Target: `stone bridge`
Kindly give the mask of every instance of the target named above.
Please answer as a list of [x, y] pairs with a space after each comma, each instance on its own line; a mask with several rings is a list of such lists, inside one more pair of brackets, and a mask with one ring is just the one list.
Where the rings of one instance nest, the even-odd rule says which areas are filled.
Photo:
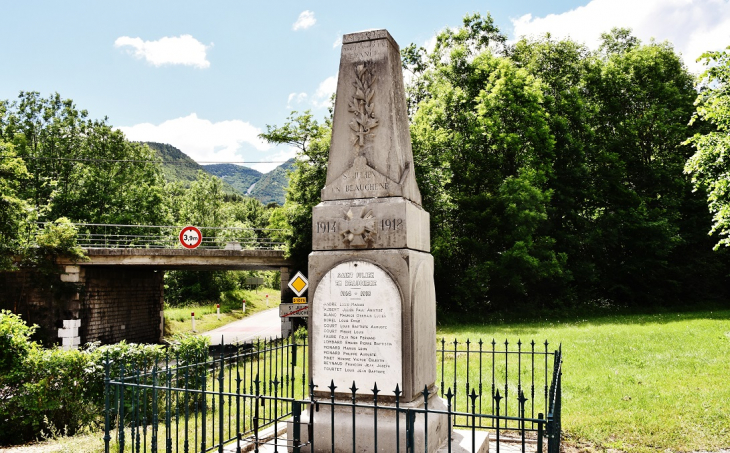
[[107, 248], [84, 246], [88, 261], [72, 262], [67, 259], [58, 259], [60, 274], [43, 275], [33, 271], [0, 272], [0, 307], [18, 313], [30, 324], [39, 324], [39, 336], [46, 344], [60, 343], [67, 347], [94, 341], [113, 343], [120, 341], [154, 343], [161, 341], [163, 330], [164, 271], [169, 270], [271, 270], [281, 271], [281, 292], [287, 291], [291, 262], [285, 258], [283, 251], [269, 248], [259, 249], [240, 249], [203, 248], [190, 250], [178, 248]]

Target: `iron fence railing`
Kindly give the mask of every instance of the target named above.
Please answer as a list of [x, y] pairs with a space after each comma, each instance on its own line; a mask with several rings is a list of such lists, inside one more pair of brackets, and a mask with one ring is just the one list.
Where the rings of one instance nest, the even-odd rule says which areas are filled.
[[[358, 451], [356, 430], [373, 429], [368, 441], [385, 446], [383, 451], [429, 451], [426, 426], [429, 417], [446, 416], [448, 421], [448, 432], [458, 427], [471, 436], [472, 452], [477, 448], [477, 433], [488, 431], [498, 453], [503, 442], [511, 442], [512, 450], [558, 453], [560, 446], [562, 349], [548, 352], [548, 343], [530, 343], [526, 351], [519, 342], [511, 347], [508, 341], [501, 350], [495, 343], [476, 342], [483, 347], [471, 349], [472, 342], [452, 342], [450, 348], [440, 340], [438, 371], [448, 389], [441, 392], [447, 409], [429, 408], [430, 388], [422, 390], [423, 403], [419, 409], [402, 403], [400, 389], [380, 389], [374, 383], [370, 400], [357, 391], [358, 384], [353, 381], [351, 401], [342, 401], [333, 383], [322, 385], [308, 381], [308, 342], [291, 338], [221, 348], [217, 357], [188, 363], [173, 358], [141, 369], [125, 370], [123, 366], [106, 362], [106, 386], [105, 452], [188, 452], [225, 451], [241, 451], [247, 446], [257, 452], [267, 444], [270, 451], [330, 451], [336, 441], [341, 445], [345, 436], [353, 442], [353, 451]], [[329, 426], [334, 426], [335, 407], [341, 415], [353, 413], [352, 426], [340, 433], [331, 428], [331, 439], [325, 443], [320, 437], [316, 448], [312, 427], [318, 417], [333, 417]], [[379, 433], [378, 419], [395, 417], [395, 444], [385, 445], [393, 439]], [[356, 411], [371, 411], [369, 426], [357, 425]], [[426, 438], [416, 438], [418, 432], [425, 433]], [[289, 435], [280, 435], [288, 425]], [[329, 389], [329, 398], [320, 392]], [[303, 409], [308, 409], [308, 415], [303, 418]]]
[[[179, 239], [179, 235], [184, 226], [154, 225], [97, 224], [89, 223], [76, 223], [72, 225], [77, 229], [77, 242], [80, 247], [88, 249], [99, 248], [182, 248]], [[274, 238], [280, 235], [283, 230], [258, 228], [216, 227], [204, 227], [200, 229], [203, 238], [197, 249], [276, 249], [283, 248], [284, 243]], [[37, 227], [42, 228], [47, 222], [39, 222]]]
[[[478, 396], [476, 402], [479, 412], [483, 414], [496, 414], [497, 404], [501, 405], [502, 414], [506, 416], [517, 415], [522, 397], [526, 400], [525, 409], [530, 418], [535, 418], [539, 413], [548, 414], [549, 388], [555, 366], [554, 359], [559, 355], [559, 351], [549, 351], [550, 344], [546, 341], [539, 343], [532, 341], [528, 343], [490, 340], [466, 341], [455, 340], [448, 342], [443, 338], [438, 342], [437, 355], [439, 359], [438, 370], [440, 377], [440, 393], [443, 398], [448, 387], [452, 391], [455, 411], [470, 412], [470, 394], [473, 388]], [[453, 420], [456, 427], [462, 426], [462, 418]], [[536, 426], [530, 423], [529, 430], [537, 430]], [[492, 429], [496, 426], [479, 426]], [[517, 426], [510, 424], [508, 428]]]

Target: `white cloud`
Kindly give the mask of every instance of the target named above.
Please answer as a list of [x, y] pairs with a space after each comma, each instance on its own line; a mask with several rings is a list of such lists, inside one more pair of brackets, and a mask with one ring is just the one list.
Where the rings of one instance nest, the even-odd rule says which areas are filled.
[[305, 101], [308, 97], [307, 93], [302, 92], [300, 93], [293, 92], [289, 94], [287, 102], [287, 108], [293, 108], [294, 103], [295, 104], [300, 104]]
[[[199, 118], [194, 112], [187, 116], [166, 121], [158, 125], [143, 123], [132, 126], [118, 128], [126, 135], [129, 140], [138, 141], [152, 141], [170, 144], [178, 148], [197, 162], [237, 162], [247, 160], [242, 157], [242, 147], [245, 143], [259, 151], [266, 151], [272, 148], [269, 144], [257, 137], [262, 131], [249, 123], [239, 120], [233, 120], [214, 122]], [[264, 155], [249, 160], [276, 160]], [[259, 169], [253, 164], [249, 166]]]
[[323, 108], [328, 106], [330, 102], [330, 98], [333, 93], [335, 93], [337, 86], [337, 76], [330, 76], [320, 83], [313, 97], [312, 101], [315, 108]]
[[294, 31], [307, 29], [311, 27], [316, 24], [316, 19], [314, 16], [314, 12], [306, 10], [301, 13], [296, 21], [293, 25], [292, 28]]
[[677, 51], [682, 53], [685, 62], [693, 72], [701, 71], [701, 66], [695, 62], [702, 53], [709, 50], [718, 50], [730, 44], [730, 0], [592, 0], [586, 5], [561, 14], [551, 14], [545, 17], [534, 17], [528, 14], [516, 19], [512, 19], [515, 37], [526, 36], [538, 36], [548, 32], [553, 36], [559, 38], [570, 36], [574, 40], [584, 43], [594, 49], [598, 47], [601, 33], [610, 31], [612, 27], [622, 27], [631, 28], [634, 34], [644, 42], [649, 42], [652, 37], [659, 41], [667, 40], [672, 43]]
[[143, 41], [140, 37], [133, 38], [126, 36], [118, 37], [114, 44], [117, 48], [127, 47], [129, 53], [140, 59], [144, 58], [148, 62], [155, 66], [170, 65], [183, 65], [194, 66], [200, 68], [208, 68], [210, 64], [206, 57], [207, 49], [211, 47], [203, 44], [190, 35], [182, 35], [178, 37], [164, 37], [156, 41]]
[[290, 109], [294, 108], [298, 105], [305, 104], [305, 107], [310, 106], [316, 109], [325, 108], [330, 105], [330, 99], [333, 93], [335, 93], [337, 86], [337, 75], [334, 75], [327, 78], [320, 83], [312, 96], [304, 92], [299, 93], [293, 92], [289, 94], [287, 101], [287, 108]]
[[334, 42], [332, 47], [335, 48], [340, 47], [342, 44], [342, 35], [340, 34], [338, 34], [338, 36]]

